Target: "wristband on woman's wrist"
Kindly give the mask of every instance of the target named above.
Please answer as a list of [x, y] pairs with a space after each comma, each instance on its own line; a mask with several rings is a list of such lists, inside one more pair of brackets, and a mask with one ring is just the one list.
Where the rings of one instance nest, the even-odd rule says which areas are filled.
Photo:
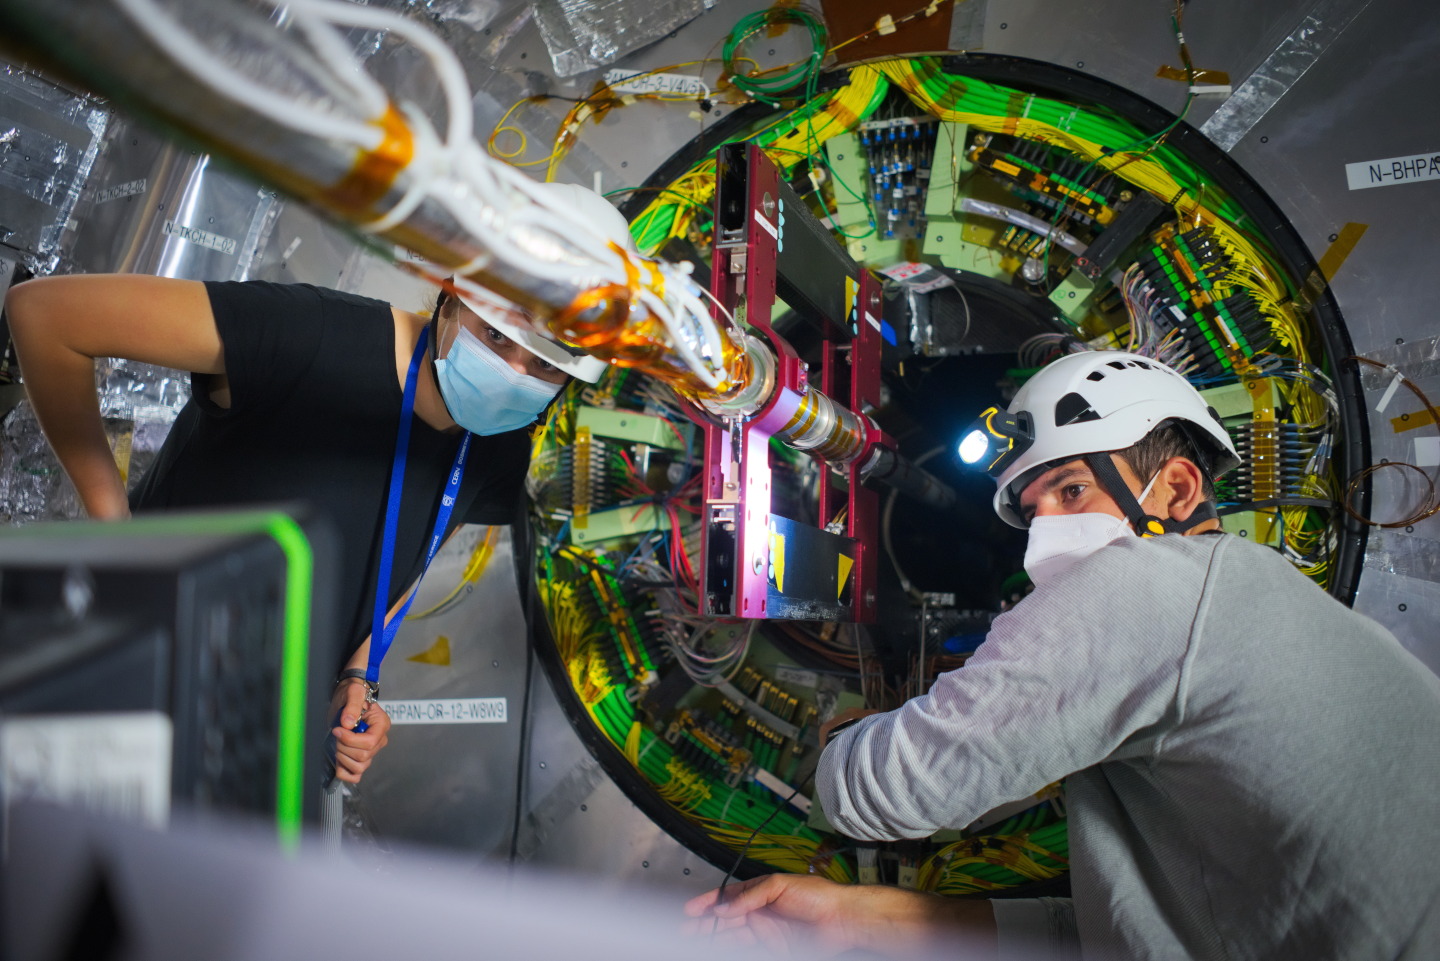
[[366, 701], [377, 702], [379, 698], [379, 688], [378, 683], [373, 683], [367, 680], [367, 670], [356, 668], [350, 668], [341, 671], [337, 676], [335, 682], [336, 688], [345, 681], [351, 679], [358, 679], [363, 683], [366, 689]]

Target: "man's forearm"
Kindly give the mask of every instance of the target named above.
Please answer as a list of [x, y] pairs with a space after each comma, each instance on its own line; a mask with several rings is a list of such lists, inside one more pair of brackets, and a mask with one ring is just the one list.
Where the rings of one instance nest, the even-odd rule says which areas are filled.
[[960, 949], [970, 958], [990, 957], [997, 951], [997, 936], [993, 910], [988, 900], [963, 900], [881, 885], [869, 885], [853, 889], [859, 903], [865, 904], [863, 919], [857, 919], [855, 934], [857, 945], [885, 956], [914, 956], [935, 953], [954, 955]]

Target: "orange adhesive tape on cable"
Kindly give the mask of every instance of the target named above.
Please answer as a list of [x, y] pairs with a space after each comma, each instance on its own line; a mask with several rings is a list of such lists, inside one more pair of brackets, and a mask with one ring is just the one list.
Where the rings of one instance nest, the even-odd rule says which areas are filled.
[[397, 176], [409, 165], [414, 155], [414, 137], [402, 115], [392, 104], [377, 122], [383, 132], [382, 142], [372, 150], [360, 152], [349, 173], [323, 194], [324, 198], [351, 213], [371, 215], [374, 207], [390, 190]]

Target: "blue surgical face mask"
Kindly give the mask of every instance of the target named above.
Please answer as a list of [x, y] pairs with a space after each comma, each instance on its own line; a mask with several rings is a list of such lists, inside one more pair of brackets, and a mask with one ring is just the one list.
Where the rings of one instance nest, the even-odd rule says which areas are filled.
[[459, 325], [457, 336], [446, 357], [434, 362], [440, 392], [452, 418], [462, 427], [475, 434], [490, 435], [522, 428], [533, 422], [562, 386], [516, 371], [465, 327]]

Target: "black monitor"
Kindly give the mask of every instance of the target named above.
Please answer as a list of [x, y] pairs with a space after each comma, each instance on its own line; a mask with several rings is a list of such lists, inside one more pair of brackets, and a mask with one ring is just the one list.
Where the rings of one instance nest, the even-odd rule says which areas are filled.
[[256, 814], [274, 820], [283, 841], [298, 839], [301, 821], [318, 817], [330, 680], [339, 661], [332, 584], [335, 546], [332, 531], [304, 511], [259, 509], [225, 513], [180, 513], [115, 523], [85, 521], [35, 524], [0, 533], [0, 744], [9, 751], [4, 774], [11, 793], [61, 794], [115, 812], [142, 802], [154, 769], [142, 760], [126, 769], [124, 753], [155, 754], [154, 739], [168, 740], [168, 794], [161, 799], [182, 806]]

